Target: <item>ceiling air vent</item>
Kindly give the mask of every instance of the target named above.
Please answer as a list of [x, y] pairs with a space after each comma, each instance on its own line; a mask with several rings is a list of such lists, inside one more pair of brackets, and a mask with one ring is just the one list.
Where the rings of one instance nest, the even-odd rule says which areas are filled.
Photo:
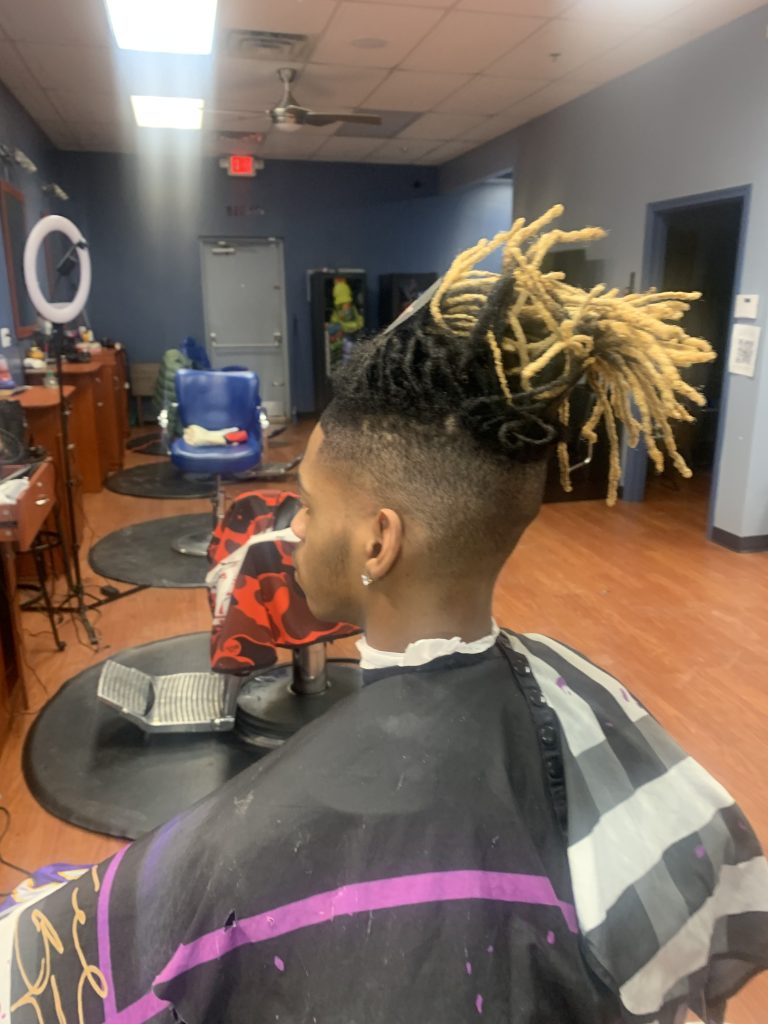
[[268, 60], [297, 62], [305, 60], [311, 47], [311, 38], [305, 35], [281, 32], [272, 32], [253, 30], [232, 30], [227, 37], [227, 51], [230, 56], [255, 60]]

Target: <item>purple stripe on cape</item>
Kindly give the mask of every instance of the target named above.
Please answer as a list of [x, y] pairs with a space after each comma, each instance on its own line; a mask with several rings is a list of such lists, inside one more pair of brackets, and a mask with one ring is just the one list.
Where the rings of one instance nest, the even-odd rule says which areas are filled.
[[[219, 959], [241, 946], [260, 942], [333, 920], [337, 917], [413, 905], [475, 899], [555, 907], [559, 909], [570, 931], [577, 934], [578, 928], [574, 906], [558, 899], [548, 877], [542, 876], [468, 870], [418, 874], [343, 886], [239, 921], [234, 927], [217, 929], [187, 945], [181, 945], [156, 980], [155, 985], [168, 982], [195, 968]], [[151, 992], [117, 1014], [107, 1010], [105, 1024], [144, 1024], [169, 1005]]]
[[97, 908], [97, 936], [99, 967], [105, 979], [106, 986], [105, 1007], [105, 1012], [107, 1019], [116, 1013], [116, 1003], [112, 973], [111, 948], [109, 926], [109, 903], [115, 875], [119, 865], [129, 847], [125, 847], [115, 855], [109, 863], [99, 890]]

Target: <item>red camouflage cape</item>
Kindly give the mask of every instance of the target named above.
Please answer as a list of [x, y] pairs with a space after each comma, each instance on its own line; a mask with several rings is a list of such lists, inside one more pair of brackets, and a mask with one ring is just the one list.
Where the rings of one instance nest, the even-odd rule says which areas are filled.
[[[293, 648], [353, 635], [360, 629], [352, 624], [322, 622], [312, 615], [303, 592], [296, 581], [292, 555], [293, 544], [281, 541], [253, 545], [247, 549], [233, 587], [228, 609], [222, 621], [214, 620], [211, 637], [211, 665], [214, 670], [230, 673], [246, 673], [273, 665], [277, 661], [275, 647]], [[256, 534], [289, 526], [300, 505], [298, 496], [288, 491], [254, 491], [240, 494], [214, 531], [208, 553], [209, 561], [214, 568]], [[215, 600], [215, 588], [208, 591], [213, 612]]]

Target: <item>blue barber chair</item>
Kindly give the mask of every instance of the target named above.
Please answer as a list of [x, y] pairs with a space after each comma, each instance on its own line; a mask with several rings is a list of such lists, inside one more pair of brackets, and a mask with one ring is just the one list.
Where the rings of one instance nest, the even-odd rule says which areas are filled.
[[171, 444], [171, 461], [181, 472], [214, 476], [216, 480], [211, 530], [179, 537], [172, 545], [178, 553], [204, 557], [207, 552], [212, 530], [224, 514], [224, 495], [222, 479], [246, 472], [259, 465], [262, 454], [262, 432], [260, 418], [259, 375], [248, 371], [222, 373], [218, 371], [182, 369], [176, 373], [176, 386], [181, 424], [186, 427], [194, 424], [210, 430], [220, 430], [230, 427], [246, 431], [248, 436], [243, 443], [221, 446], [192, 446], [179, 437]]

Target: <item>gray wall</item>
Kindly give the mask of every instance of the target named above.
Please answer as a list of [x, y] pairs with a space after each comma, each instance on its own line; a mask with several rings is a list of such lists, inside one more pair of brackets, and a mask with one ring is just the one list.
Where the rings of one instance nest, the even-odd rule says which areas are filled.
[[[170, 151], [143, 151], [141, 158], [107, 154], [60, 153], [63, 183], [73, 198], [70, 211], [88, 238], [93, 260], [94, 283], [88, 310], [95, 332], [124, 342], [131, 358], [153, 362], [188, 335], [204, 340], [199, 237], [275, 236], [283, 238], [293, 401], [300, 412], [313, 408], [313, 373], [305, 271], [319, 267], [362, 267], [369, 273], [369, 324], [376, 324], [378, 274], [444, 271], [454, 254], [482, 237], [510, 224], [512, 200], [511, 183], [479, 183], [438, 196], [436, 169], [424, 167], [269, 161], [255, 180], [229, 179], [212, 158], [201, 159], [193, 143], [180, 140]], [[261, 208], [262, 215], [241, 217], [228, 212], [233, 206]]]
[[[36, 174], [30, 175], [16, 164], [3, 165], [0, 174], [8, 182], [23, 193], [25, 200], [25, 215], [27, 231], [43, 213], [66, 213], [66, 204], [59, 203], [42, 192], [42, 186], [57, 180], [57, 154], [47, 138], [4, 86], [0, 82], [0, 144], [20, 149], [37, 164], [38, 170]], [[21, 344], [16, 341], [4, 246], [0, 244], [0, 325], [9, 327], [15, 342], [10, 348], [0, 350], [7, 359], [16, 383], [23, 383], [22, 359], [28, 343]]]
[[[765, 7], [452, 162], [441, 170], [441, 188], [446, 191], [511, 165], [515, 181], [515, 214], [533, 217], [558, 201], [566, 205], [565, 228], [594, 223], [610, 229], [610, 237], [594, 246], [594, 257], [605, 259], [609, 283], [625, 286], [633, 270], [641, 278], [647, 203], [751, 184], [752, 192], [742, 268], [736, 290], [761, 294], [760, 323], [765, 331], [768, 296], [768, 50]], [[714, 507], [714, 525], [739, 537], [768, 536], [768, 340], [764, 337], [754, 380], [726, 374], [722, 453]]]

